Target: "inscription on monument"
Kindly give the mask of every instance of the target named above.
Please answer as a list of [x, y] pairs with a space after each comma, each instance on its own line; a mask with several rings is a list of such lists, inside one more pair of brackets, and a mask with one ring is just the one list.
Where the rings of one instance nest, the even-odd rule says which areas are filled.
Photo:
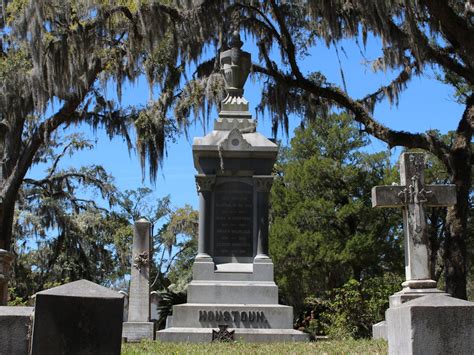
[[266, 322], [266, 318], [264, 312], [258, 311], [205, 311], [199, 310], [199, 321], [202, 322], [207, 321], [211, 322], [215, 321], [234, 322], [255, 322], [262, 323]]
[[214, 224], [214, 255], [219, 256], [245, 256], [249, 257], [253, 256], [253, 245], [252, 241], [253, 229], [253, 186], [239, 182], [226, 182], [217, 186], [215, 190], [215, 202], [214, 209], [215, 213]]

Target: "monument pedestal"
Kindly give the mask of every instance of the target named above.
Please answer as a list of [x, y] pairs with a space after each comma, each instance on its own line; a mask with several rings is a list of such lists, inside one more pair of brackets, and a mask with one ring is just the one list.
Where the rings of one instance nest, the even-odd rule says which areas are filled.
[[232, 263], [220, 264], [215, 267], [213, 262], [203, 262], [196, 261], [193, 268], [194, 280], [188, 285], [188, 303], [173, 307], [173, 326], [156, 333], [156, 338], [162, 341], [191, 342], [212, 342], [212, 332], [222, 326], [227, 326], [230, 331], [235, 331], [233, 339], [251, 342], [277, 342], [308, 341], [308, 335], [293, 329], [293, 307], [278, 305], [278, 289], [273, 280], [273, 263], [269, 260], [261, 263], [257, 260], [253, 264]]
[[[402, 290], [394, 294], [389, 297], [389, 307], [385, 312], [387, 320], [387, 312], [396, 307], [400, 306], [406, 302], [425, 296], [431, 296], [435, 295], [442, 296], [446, 296], [450, 297], [450, 295], [436, 288], [414, 289], [405, 286]], [[385, 320], [372, 325], [372, 339], [381, 339], [388, 340], [388, 332], [387, 321]]]
[[450, 295], [436, 288], [416, 289], [408, 288], [404, 288], [404, 289], [396, 293], [389, 297], [389, 306], [392, 307], [399, 306], [404, 303], [411, 300], [421, 297], [425, 296], [436, 295], [450, 296]]
[[435, 293], [430, 295], [406, 302], [401, 305], [389, 308], [386, 313], [388, 333], [389, 355], [422, 354], [472, 354], [474, 349], [474, 303]]
[[138, 342], [144, 339], [154, 339], [154, 322], [123, 322], [122, 338], [126, 338], [126, 342]]

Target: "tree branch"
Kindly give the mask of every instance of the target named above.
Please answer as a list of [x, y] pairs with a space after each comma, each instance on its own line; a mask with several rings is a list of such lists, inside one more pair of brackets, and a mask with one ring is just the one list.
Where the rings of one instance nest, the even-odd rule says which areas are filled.
[[392, 82], [385, 86], [380, 87], [379, 89], [360, 100], [359, 101], [365, 104], [370, 112], [372, 112], [374, 108], [374, 104], [384, 99], [388, 94], [390, 102], [394, 99], [391, 96], [395, 94], [398, 96], [398, 91], [399, 93], [401, 87], [405, 85], [411, 79], [413, 71], [417, 66], [417, 62], [413, 62], [406, 65], [396, 78]]
[[366, 131], [370, 134], [388, 144], [390, 148], [397, 146], [403, 146], [409, 148], [420, 148], [431, 152], [444, 161], [446, 161], [449, 149], [446, 145], [434, 136], [423, 134], [419, 134], [402, 131], [398, 131], [390, 129], [373, 119], [362, 103], [354, 100], [338, 88], [332, 87], [323, 87], [316, 84], [305, 78], [301, 80], [294, 79], [292, 76], [286, 75], [272, 68], [263, 68], [253, 64], [253, 70], [272, 77], [278, 82], [298, 88], [302, 89], [316, 96], [331, 100], [352, 113], [356, 121], [364, 125]]
[[422, 0], [422, 2], [429, 11], [431, 15], [429, 19], [433, 26], [440, 26], [443, 34], [455, 49], [457, 53], [469, 67], [473, 68], [474, 40], [474, 30], [468, 26], [465, 20], [454, 12], [452, 8], [446, 0]]
[[[444, 67], [464, 78], [469, 82], [474, 83], [474, 73], [463, 65], [451, 57], [449, 54], [450, 49], [444, 49], [429, 42], [429, 41], [419, 29], [416, 25], [413, 29], [416, 40], [416, 44], [415, 48], [420, 48], [424, 53], [427, 59]], [[405, 43], [410, 43], [410, 36], [402, 30], [390, 19], [387, 20], [389, 31], [399, 38]], [[410, 50], [415, 58], [421, 59], [423, 58], [417, 58], [416, 52], [413, 50], [413, 46], [409, 46]], [[420, 66], [423, 64], [419, 61]]]
[[280, 43], [287, 54], [288, 60], [290, 64], [291, 69], [293, 73], [298, 80], [302, 80], [304, 78], [300, 70], [296, 60], [296, 52], [294, 43], [286, 25], [286, 23], [282, 14], [279, 7], [276, 5], [274, 0], [270, 0], [270, 4], [274, 13], [279, 26], [282, 33], [282, 39]]
[[4, 196], [5, 201], [14, 202], [17, 191], [20, 187], [24, 177], [31, 164], [36, 153], [43, 144], [48, 141], [51, 134], [61, 125], [69, 121], [77, 120], [77, 114], [76, 110], [83, 101], [85, 97], [89, 92], [98, 75], [102, 71], [102, 66], [99, 59], [95, 59], [91, 72], [86, 75], [88, 79], [83, 88], [66, 100], [61, 109], [48, 119], [42, 122], [30, 138], [15, 165], [10, 175], [6, 180], [3, 186], [2, 194]]

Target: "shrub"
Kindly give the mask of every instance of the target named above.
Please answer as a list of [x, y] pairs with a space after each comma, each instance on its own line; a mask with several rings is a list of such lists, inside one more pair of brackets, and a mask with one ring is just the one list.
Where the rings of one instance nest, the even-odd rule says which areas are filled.
[[384, 319], [384, 315], [385, 311], [388, 307], [388, 297], [399, 290], [402, 279], [397, 275], [391, 274], [387, 274], [381, 277], [377, 277], [369, 278], [360, 282], [356, 280], [352, 279], [347, 282], [340, 288], [333, 289], [327, 293], [325, 299], [311, 298], [306, 298], [306, 312], [297, 322], [297, 326], [301, 327], [313, 337], [320, 335], [327, 335], [335, 339], [343, 339], [352, 338], [357, 339], [370, 337], [372, 325]]

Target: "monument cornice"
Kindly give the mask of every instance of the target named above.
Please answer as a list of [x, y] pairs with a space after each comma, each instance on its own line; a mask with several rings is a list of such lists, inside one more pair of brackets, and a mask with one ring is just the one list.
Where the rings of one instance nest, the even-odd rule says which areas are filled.
[[216, 175], [211, 175], [197, 174], [199, 175], [195, 175], [196, 186], [198, 193], [205, 191], [212, 191], [216, 181]]
[[273, 184], [274, 179], [274, 175], [254, 175], [253, 177], [254, 185], [257, 191], [260, 192], [268, 192], [270, 191]]

